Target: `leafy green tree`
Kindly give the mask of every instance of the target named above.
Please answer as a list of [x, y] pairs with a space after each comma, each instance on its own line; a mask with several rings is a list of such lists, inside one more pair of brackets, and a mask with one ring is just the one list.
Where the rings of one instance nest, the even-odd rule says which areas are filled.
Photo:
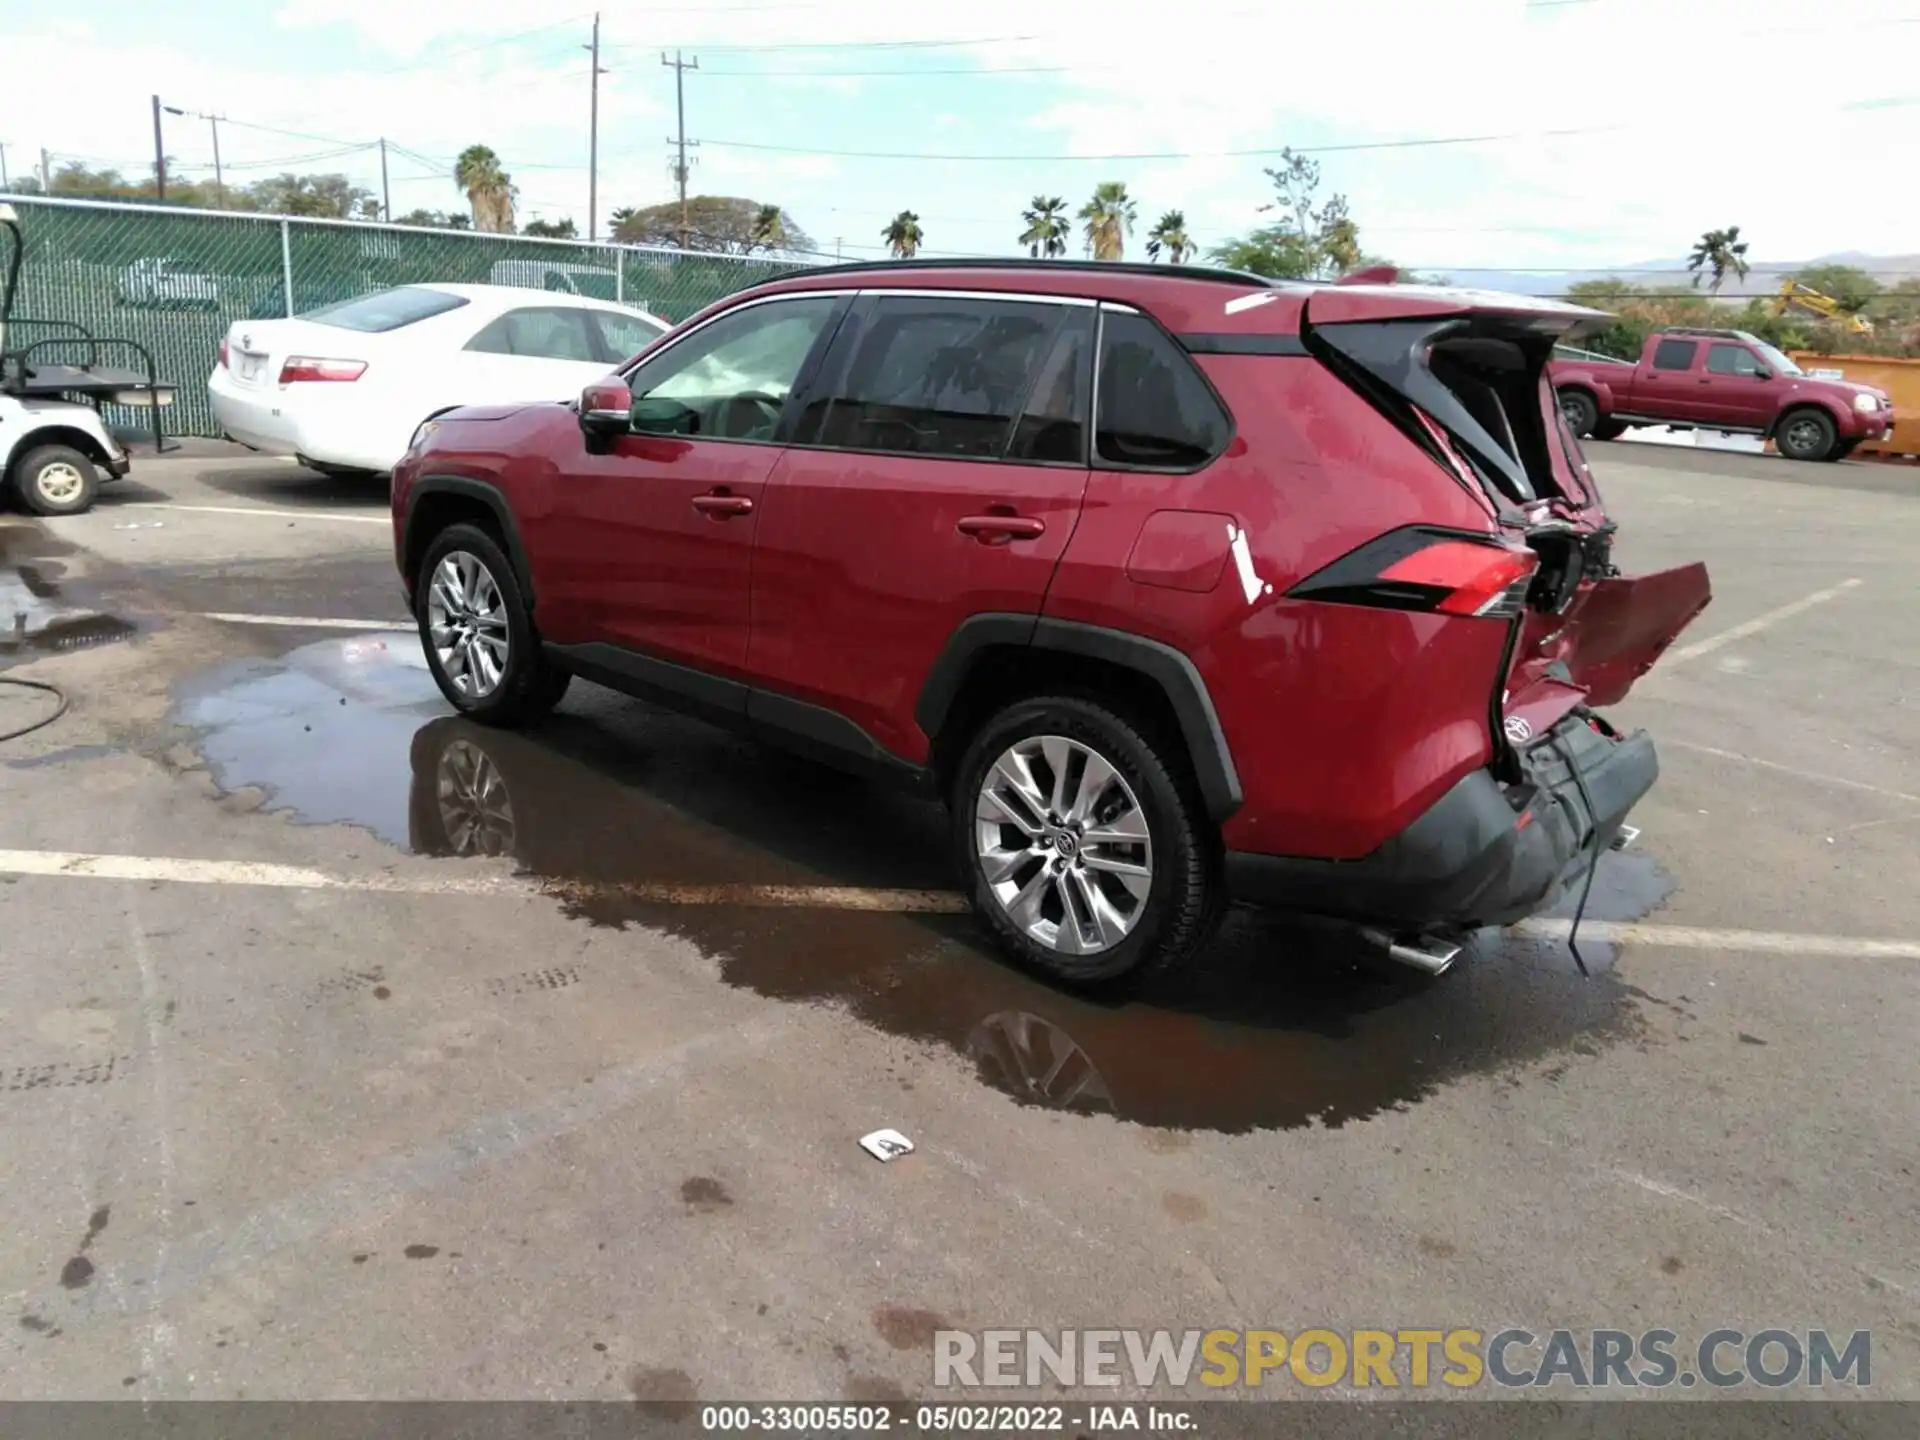
[[1344, 195], [1335, 194], [1320, 202], [1321, 169], [1318, 163], [1289, 149], [1282, 151], [1280, 164], [1264, 171], [1274, 188], [1275, 198], [1260, 209], [1279, 218], [1245, 235], [1230, 239], [1210, 252], [1211, 258], [1224, 265], [1275, 278], [1326, 280], [1381, 262], [1363, 252], [1358, 228]]
[[577, 229], [571, 217], [563, 217], [555, 221], [536, 219], [528, 222], [520, 232], [526, 236], [557, 239], [577, 239]]
[[469, 214], [417, 208], [395, 218], [394, 224], [411, 227], [465, 230], [471, 229], [471, 218]]
[[1031, 258], [1057, 258], [1065, 254], [1067, 239], [1071, 231], [1071, 223], [1065, 212], [1066, 203], [1062, 197], [1035, 196], [1021, 216], [1026, 226], [1017, 243], [1027, 247]]
[[354, 184], [344, 175], [300, 175], [285, 173], [256, 183], [243, 192], [249, 207], [265, 213], [340, 219], [372, 219], [378, 216], [378, 204], [372, 192]]
[[[745, 197], [693, 196], [687, 201], [685, 249], [738, 256], [774, 251], [791, 254], [818, 253], [814, 242], [785, 209]], [[646, 207], [622, 207], [612, 212], [612, 238], [622, 243], [678, 248], [681, 243], [681, 208], [677, 200]], [[769, 225], [768, 211], [778, 211], [778, 227]]]
[[1806, 267], [1790, 278], [1834, 300], [1846, 313], [1858, 315], [1883, 291], [1880, 283], [1866, 271], [1848, 265], [1828, 263]]

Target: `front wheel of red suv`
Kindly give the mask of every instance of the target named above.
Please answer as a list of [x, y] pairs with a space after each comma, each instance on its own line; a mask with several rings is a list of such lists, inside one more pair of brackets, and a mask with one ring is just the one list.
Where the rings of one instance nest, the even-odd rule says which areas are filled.
[[571, 677], [544, 657], [511, 564], [493, 537], [477, 526], [463, 523], [450, 526], [432, 539], [421, 562], [415, 585], [416, 618], [428, 666], [445, 698], [459, 711], [484, 724], [513, 728], [540, 721], [560, 702]]
[[1004, 947], [1024, 963], [1057, 979], [1086, 984], [1140, 976], [1185, 960], [1208, 938], [1218, 917], [1223, 892], [1215, 838], [1182, 758], [1126, 716], [1091, 700], [1061, 695], [1017, 702], [992, 718], [977, 734], [958, 767], [950, 800], [956, 847], [974, 909]]

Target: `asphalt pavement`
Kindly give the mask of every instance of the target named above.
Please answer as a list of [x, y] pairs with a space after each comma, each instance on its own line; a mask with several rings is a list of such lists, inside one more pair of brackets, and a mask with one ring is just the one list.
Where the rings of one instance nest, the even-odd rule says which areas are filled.
[[[1008, 969], [956, 905], [941, 811], [581, 684], [540, 734], [497, 735], [453, 718], [425, 674], [393, 573], [385, 491], [234, 453], [145, 460], [86, 517], [0, 521], [1, 671], [61, 686], [70, 711], [0, 749], [0, 1356], [0, 1398], [881, 1399], [930, 1396], [933, 1332], [994, 1327], [1623, 1329], [1872, 1331], [1874, 1396], [1920, 1398], [1920, 1070], [1920, 866], [1920, 590], [1913, 582], [1920, 471], [1594, 445], [1628, 570], [1706, 559], [1715, 602], [1614, 718], [1655, 731], [1663, 765], [1634, 849], [1602, 861], [1582, 975], [1551, 926], [1482, 935], [1453, 974], [1421, 987], [1365, 967], [1349, 939], [1275, 916], [1237, 913], [1199, 967], [1122, 1001], [1075, 998]], [[856, 1142], [889, 1126], [918, 1148], [883, 1166]], [[30, 721], [49, 697], [3, 690], [0, 732]]]

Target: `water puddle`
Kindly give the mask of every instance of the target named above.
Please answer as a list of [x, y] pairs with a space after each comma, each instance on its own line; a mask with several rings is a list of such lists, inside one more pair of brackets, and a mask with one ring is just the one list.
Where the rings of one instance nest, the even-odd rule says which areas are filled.
[[[683, 935], [718, 957], [727, 982], [779, 1000], [835, 1004], [884, 1031], [946, 1046], [971, 1060], [982, 1080], [1028, 1104], [1117, 1116], [1149, 1125], [1230, 1131], [1345, 1123], [1413, 1104], [1461, 1075], [1521, 1076], [1532, 1061], [1643, 1038], [1642, 1009], [1598, 941], [1583, 947], [1594, 977], [1582, 980], [1563, 946], [1485, 931], [1449, 975], [1430, 985], [1378, 971], [1348, 932], [1251, 910], [1234, 913], [1199, 964], [1123, 997], [1091, 998], [1057, 990], [1003, 963], [969, 917], [641, 903], [622, 886], [761, 884], [953, 889], [947, 822], [941, 809], [584, 685], [538, 734], [492, 731], [447, 714], [409, 634], [381, 638], [319, 642], [277, 660], [229, 665], [183, 689], [175, 719], [200, 731], [202, 753], [222, 789], [256, 786], [301, 821], [360, 824], [394, 845], [431, 856], [511, 856], [571, 913], [596, 925], [644, 924]], [[1604, 856], [1587, 914], [1594, 919], [1638, 919], [1664, 899], [1670, 884], [1647, 855]]]
[[35, 524], [0, 524], [0, 664], [126, 640], [139, 632], [139, 626], [116, 615], [101, 613], [73, 583], [64, 557], [72, 554], [75, 548]]

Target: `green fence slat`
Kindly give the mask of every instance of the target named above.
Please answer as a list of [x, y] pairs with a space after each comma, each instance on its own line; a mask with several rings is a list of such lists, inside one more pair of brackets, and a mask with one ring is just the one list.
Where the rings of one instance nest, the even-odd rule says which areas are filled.
[[[216, 362], [218, 343], [234, 321], [284, 317], [290, 291], [295, 314], [394, 285], [429, 282], [509, 285], [566, 292], [638, 306], [676, 323], [732, 292], [805, 267], [786, 261], [421, 229], [369, 224], [11, 196], [26, 243], [15, 318], [74, 321], [98, 337], [137, 341], [153, 353], [159, 378], [178, 386], [176, 403], [163, 414], [168, 434], [218, 437], [205, 382]], [[109, 423], [135, 433], [144, 431], [144, 412], [108, 407]], [[7, 341], [12, 347], [56, 333], [22, 325]], [[138, 357], [116, 350], [101, 362], [138, 366]], [[72, 358], [58, 351], [44, 354], [49, 361]]]

